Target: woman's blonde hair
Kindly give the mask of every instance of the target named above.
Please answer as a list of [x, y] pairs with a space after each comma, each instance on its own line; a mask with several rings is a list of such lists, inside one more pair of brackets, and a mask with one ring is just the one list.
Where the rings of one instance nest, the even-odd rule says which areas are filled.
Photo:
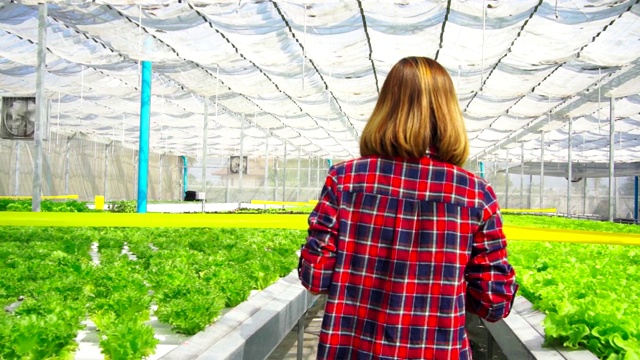
[[462, 114], [451, 78], [445, 69], [433, 59], [422, 57], [406, 57], [398, 62], [390, 71], [383, 85], [378, 100], [361, 136], [360, 143], [360, 156], [376, 155], [388, 157], [419, 158], [424, 156], [429, 149], [437, 159], [460, 166], [464, 164], [469, 154], [469, 143]]

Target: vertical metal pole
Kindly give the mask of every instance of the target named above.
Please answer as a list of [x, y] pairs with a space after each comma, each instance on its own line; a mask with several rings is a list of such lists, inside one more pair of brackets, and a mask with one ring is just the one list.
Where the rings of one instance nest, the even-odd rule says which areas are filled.
[[206, 202], [207, 194], [206, 195], [207, 189], [206, 179], [207, 171], [208, 145], [208, 101], [205, 97], [204, 102], [203, 130], [203, 138], [202, 159], [201, 163], [202, 163], [201, 175], [202, 187], [203, 199], [200, 200], [203, 202], [203, 213], [204, 211], [204, 202]]
[[610, 131], [609, 138], [610, 142], [609, 147], [609, 221], [614, 221], [616, 210], [615, 212], [614, 194], [615, 190], [614, 177], [614, 163], [615, 143], [614, 139], [615, 131], [615, 98], [612, 96], [610, 99]]
[[286, 201], [286, 191], [287, 171], [287, 143], [288, 142], [284, 141], [284, 145], [283, 168], [283, 174], [282, 195], [282, 202]]
[[572, 171], [572, 117], [569, 117], [568, 130], [568, 147], [567, 170], [567, 212], [567, 216], [571, 216], [571, 187], [573, 174]]
[[493, 359], [494, 347], [494, 340], [490, 332], [488, 330], [487, 332], [487, 353], [485, 357], [486, 360], [490, 360]]
[[33, 175], [32, 192], [32, 212], [40, 212], [41, 208], [41, 196], [42, 186], [41, 182], [43, 153], [43, 136], [47, 113], [45, 109], [46, 105], [44, 82], [46, 59], [46, 36], [47, 4], [38, 4], [38, 27], [37, 62], [36, 87], [36, 104], [34, 142], [35, 148], [35, 159]]
[[104, 192], [104, 199], [106, 203], [108, 196], [108, 167], [109, 153], [109, 149], [113, 142], [114, 141], [111, 142], [105, 146], [104, 167], [104, 188], [103, 186]]
[[322, 187], [322, 185], [320, 182], [320, 173], [321, 159], [319, 155], [317, 158], [317, 176], [316, 181], [317, 187]]
[[588, 178], [585, 177], [583, 180], [584, 180], [583, 189], [583, 212], [582, 210], [583, 215], [586, 215], [587, 201], [586, 194], [587, 196], [587, 186]]
[[132, 163], [134, 176], [133, 187], [133, 194], [137, 194], [138, 176], [139, 175], [138, 171], [138, 167], [136, 167], [137, 160], [134, 148], [131, 148], [132, 154]]
[[638, 199], [639, 187], [639, 177], [635, 175], [634, 180], [634, 221], [637, 225], [639, 218], [639, 203]]
[[529, 176], [529, 180], [528, 199], [528, 204], [527, 208], [530, 209], [532, 208], [532, 198], [533, 180], [533, 174], [530, 174]]
[[15, 155], [16, 153], [15, 162], [15, 167], [14, 188], [14, 196], [18, 196], [19, 194], [20, 170], [20, 154], [21, 142], [16, 140], [15, 145]]
[[148, 182], [149, 158], [149, 143], [150, 121], [152, 63], [149, 61], [142, 61], [141, 94], [140, 126], [138, 168], [137, 209], [137, 213], [147, 213]]
[[493, 181], [495, 181], [497, 177], [497, 172], [498, 164], [497, 157], [494, 156], [492, 163], [493, 175]]
[[239, 174], [238, 181], [239, 179], [238, 188], [238, 207], [241, 207], [241, 204], [243, 196], [242, 192], [243, 190], [243, 175], [244, 169], [248, 165], [244, 163], [244, 155], [243, 150], [244, 136], [245, 116], [243, 113], [243, 117], [241, 123], [240, 145], [239, 154], [240, 158], [239, 164], [240, 162], [239, 169]]
[[311, 185], [311, 181], [312, 163], [312, 158], [313, 157], [309, 156], [308, 161], [308, 178], [307, 187], [309, 188], [313, 187]]
[[165, 154], [163, 153], [164, 154], [160, 154], [159, 169], [159, 194], [157, 200], [160, 200], [164, 198], [163, 189], [163, 165]]
[[509, 165], [508, 151], [506, 157], [505, 170], [505, 207], [508, 208], [509, 206], [509, 167], [510, 163]]
[[[230, 201], [229, 191], [230, 183], [230, 171], [228, 168], [225, 184], [225, 203], [229, 203]], [[230, 157], [229, 159], [229, 164], [230, 162]]]
[[296, 201], [300, 202], [300, 196], [301, 176], [301, 149], [299, 146], [298, 150], [297, 169], [297, 184]]
[[307, 313], [306, 312], [299, 318], [298, 322], [297, 331], [298, 329], [297, 338], [297, 358], [298, 360], [302, 360], [303, 358], [304, 335], [305, 319]]
[[541, 134], [541, 146], [540, 167], [540, 197], [539, 208], [543, 208], [544, 183], [544, 131], [542, 131]]
[[279, 177], [278, 170], [278, 159], [276, 155], [274, 158], [274, 181], [273, 196], [273, 200], [276, 201], [277, 201], [277, 190], [279, 186], [278, 185], [278, 175]]
[[188, 186], [188, 161], [186, 157], [187, 156], [181, 156], [183, 161], [183, 178], [182, 195], [181, 200], [184, 200]]
[[524, 142], [521, 142], [521, 156], [520, 187], [520, 207], [524, 209]]
[[265, 154], [264, 183], [264, 188], [265, 196], [267, 196], [268, 192], [268, 177], [269, 169], [268, 171], [269, 165], [269, 137], [267, 134], [266, 139], [265, 150]]
[[69, 195], [69, 191], [70, 159], [70, 143], [75, 134], [72, 136], [67, 138], [66, 146], [65, 151], [65, 170], [64, 187], [64, 191], [65, 195]]

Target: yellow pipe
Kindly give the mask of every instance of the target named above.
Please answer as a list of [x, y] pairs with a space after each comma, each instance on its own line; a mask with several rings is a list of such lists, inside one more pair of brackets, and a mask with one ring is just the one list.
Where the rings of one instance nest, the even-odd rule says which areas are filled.
[[[308, 230], [308, 214], [177, 214], [149, 213], [143, 214], [103, 213], [11, 212], [1, 212], [0, 217], [0, 226], [30, 226], [106, 227], [186, 227], [203, 228], [209, 227], [216, 228], [274, 228]], [[524, 227], [504, 225], [504, 231], [508, 241], [543, 241], [619, 245], [640, 245], [640, 234], [613, 233]]]
[[251, 200], [251, 204], [268, 205], [284, 205], [303, 206], [307, 206], [314, 205], [314, 203], [318, 201], [317, 200], [313, 203], [309, 202], [293, 202], [279, 201], [259, 200]]
[[204, 228], [208, 227], [227, 228], [278, 228], [307, 230], [307, 224], [308, 214], [176, 214], [154, 213], [139, 214], [135, 213], [74, 213], [52, 212], [2, 212], [0, 216], [0, 226], [85, 227], [197, 227]]
[[[74, 194], [76, 195], [57, 195], [45, 196], [41, 196], [41, 199], [78, 199], [80, 195]], [[32, 199], [32, 196], [0, 196], [0, 199], [10, 199], [21, 200]]]
[[640, 245], [640, 234], [612, 233], [590, 231], [568, 230], [541, 228], [537, 228], [510, 226], [505, 225], [503, 229], [508, 240], [542, 241], [545, 242], [563, 242], [587, 244], [627, 245]]
[[554, 208], [549, 208], [529, 209], [519, 209], [513, 208], [515, 209], [501, 209], [500, 211], [503, 213], [556, 213], [558, 209]]

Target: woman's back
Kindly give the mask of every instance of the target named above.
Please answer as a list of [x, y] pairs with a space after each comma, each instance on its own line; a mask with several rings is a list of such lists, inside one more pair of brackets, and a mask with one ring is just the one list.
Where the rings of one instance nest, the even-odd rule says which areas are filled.
[[489, 321], [496, 321], [508, 315], [517, 288], [514, 271], [507, 262], [506, 243], [496, 198], [491, 187], [481, 179], [459, 167], [469, 156], [469, 144], [453, 84], [446, 70], [434, 60], [421, 57], [408, 57], [399, 61], [388, 74], [375, 107], [360, 137], [361, 158], [345, 162], [330, 168], [317, 205], [309, 218], [309, 235], [300, 255], [299, 274], [302, 284], [313, 293], [328, 293], [318, 351], [318, 359], [471, 359], [465, 328], [465, 311], [470, 311]]
[[[334, 179], [339, 226], [338, 240], [335, 244], [337, 255], [329, 289], [318, 358], [331, 359], [398, 359], [402, 358], [425, 359], [471, 359], [465, 328], [465, 300], [466, 288], [465, 271], [474, 250], [474, 236], [483, 225], [485, 216], [490, 209], [485, 202], [495, 203], [495, 199], [484, 181], [458, 167], [425, 157], [414, 160], [391, 159], [372, 156], [345, 162], [333, 168], [329, 177]], [[504, 270], [509, 273], [508, 264]]]

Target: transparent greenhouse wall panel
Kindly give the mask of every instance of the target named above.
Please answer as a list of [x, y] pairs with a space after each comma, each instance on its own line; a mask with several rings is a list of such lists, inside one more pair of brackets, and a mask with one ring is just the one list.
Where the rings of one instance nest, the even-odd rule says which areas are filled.
[[[136, 200], [135, 185], [137, 166], [137, 150], [123, 147], [114, 141], [107, 149], [107, 144], [96, 142], [78, 135], [68, 140], [67, 136], [54, 136], [43, 145], [43, 156], [42, 189], [43, 195], [65, 195], [65, 189], [71, 194], [78, 194], [80, 201], [93, 201], [96, 195], [105, 195], [105, 161], [107, 162], [106, 201], [121, 200]], [[30, 196], [33, 168], [33, 157], [34, 147], [32, 142], [24, 141], [19, 145], [19, 172], [16, 174], [16, 150], [15, 141], [0, 140], [0, 195], [7, 196], [15, 195], [16, 178], [19, 196]], [[150, 156], [149, 173], [149, 201], [173, 201], [182, 199], [181, 183], [182, 179], [182, 162], [178, 156], [165, 155], [162, 165], [162, 193], [160, 193], [160, 155], [153, 152]]]
[[[306, 202], [317, 199], [325, 179], [328, 168], [325, 162], [321, 162], [320, 173], [318, 178], [318, 161], [315, 157], [311, 161], [307, 158], [300, 159], [300, 172], [298, 172], [298, 158], [287, 158], [286, 171], [283, 157], [269, 157], [268, 166], [268, 175], [265, 182], [265, 160], [264, 156], [247, 158], [247, 170], [242, 175], [242, 181], [232, 165], [230, 156], [208, 156], [206, 164], [206, 201], [212, 203], [249, 203], [253, 200], [284, 201], [291, 202]], [[203, 187], [202, 172], [202, 161], [196, 159], [189, 168], [188, 175], [188, 190], [200, 192]]]
[[[545, 176], [544, 181], [544, 190], [541, 207], [540, 200], [540, 176], [526, 174], [522, 178], [518, 170], [510, 171], [508, 178], [504, 171], [504, 163], [497, 163], [485, 161], [485, 178], [492, 186], [497, 196], [501, 207], [515, 209], [556, 208], [559, 214], [570, 214], [576, 216], [585, 215], [607, 219], [609, 211], [609, 178], [584, 178], [571, 184], [571, 200], [570, 211], [567, 211], [567, 179], [563, 177]], [[616, 178], [615, 185], [615, 218], [633, 219], [634, 203], [634, 177], [630, 176]], [[477, 165], [470, 163], [465, 168], [477, 174], [478, 170]], [[507, 181], [509, 182], [507, 199]], [[523, 189], [521, 197], [521, 185]]]

